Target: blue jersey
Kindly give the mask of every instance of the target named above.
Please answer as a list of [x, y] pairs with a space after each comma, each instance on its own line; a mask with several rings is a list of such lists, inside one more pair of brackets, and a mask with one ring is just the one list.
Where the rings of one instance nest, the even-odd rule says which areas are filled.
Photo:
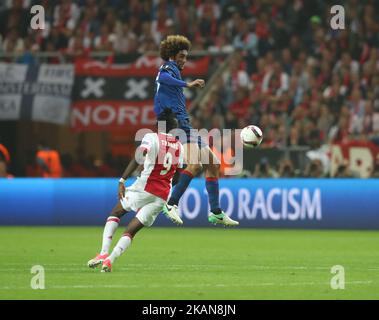
[[160, 68], [156, 80], [156, 88], [154, 100], [154, 111], [157, 116], [166, 108], [170, 108], [176, 115], [178, 120], [189, 119], [186, 108], [185, 97], [183, 92], [183, 88], [187, 84], [182, 80], [181, 75], [176, 62], [172, 61], [166, 61]]

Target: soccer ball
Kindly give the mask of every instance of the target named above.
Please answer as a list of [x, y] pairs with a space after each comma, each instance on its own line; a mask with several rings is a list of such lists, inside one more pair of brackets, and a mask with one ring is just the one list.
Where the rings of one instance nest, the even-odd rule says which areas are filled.
[[258, 146], [261, 144], [263, 137], [262, 130], [258, 127], [254, 125], [249, 125], [242, 129], [241, 134], [240, 132], [241, 141], [244, 146], [245, 147], [249, 148], [253, 148]]

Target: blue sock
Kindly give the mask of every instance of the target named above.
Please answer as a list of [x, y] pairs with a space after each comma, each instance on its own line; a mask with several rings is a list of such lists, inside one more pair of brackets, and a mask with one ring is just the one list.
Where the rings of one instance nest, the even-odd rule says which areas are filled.
[[209, 202], [211, 211], [214, 213], [221, 213], [219, 202], [219, 187], [218, 178], [212, 178], [208, 177], [207, 179], [206, 177], [206, 187], [208, 194]]
[[175, 186], [168, 202], [169, 205], [178, 205], [178, 203], [181, 197], [184, 193], [193, 178], [193, 176], [189, 171], [183, 170], [180, 175], [178, 183]]

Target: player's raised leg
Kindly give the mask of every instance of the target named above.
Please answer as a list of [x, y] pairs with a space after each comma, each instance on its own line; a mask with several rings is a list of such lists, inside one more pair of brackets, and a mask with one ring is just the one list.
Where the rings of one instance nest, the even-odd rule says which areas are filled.
[[120, 219], [126, 212], [123, 208], [120, 202], [118, 202], [107, 219], [104, 229], [103, 234], [101, 252], [92, 259], [87, 262], [89, 268], [94, 268], [103, 263], [103, 262], [109, 255], [109, 248], [110, 248], [113, 236], [116, 230], [119, 225]]
[[205, 169], [206, 185], [210, 207], [211, 212], [208, 218], [208, 221], [214, 224], [221, 224], [227, 226], [235, 226], [239, 225], [239, 222], [232, 219], [225, 214], [220, 207], [219, 200], [219, 182], [218, 182], [220, 166], [219, 161], [216, 156], [209, 147], [210, 146], [206, 146], [201, 149], [201, 158]]
[[192, 180], [201, 170], [202, 168], [199, 162], [199, 157], [200, 151], [197, 143], [187, 143], [183, 145], [184, 149], [184, 156], [185, 162], [187, 166], [185, 170], [181, 171], [178, 182], [175, 186], [168, 202], [163, 209], [163, 213], [174, 222], [180, 224], [184, 224], [178, 214], [178, 204], [181, 197], [182, 196]]

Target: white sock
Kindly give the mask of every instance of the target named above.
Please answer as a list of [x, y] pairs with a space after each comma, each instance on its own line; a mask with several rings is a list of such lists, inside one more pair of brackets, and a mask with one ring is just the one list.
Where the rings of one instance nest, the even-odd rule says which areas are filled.
[[112, 264], [118, 257], [120, 257], [123, 252], [130, 246], [132, 240], [130, 236], [131, 235], [125, 234], [127, 235], [123, 235], [119, 240], [117, 244], [109, 257], [110, 258]]
[[100, 253], [101, 255], [106, 254], [108, 254], [109, 250], [112, 240], [112, 238], [119, 224], [120, 220], [120, 219], [116, 217], [110, 216], [107, 220], [107, 221], [104, 228], [102, 244], [102, 248]]

